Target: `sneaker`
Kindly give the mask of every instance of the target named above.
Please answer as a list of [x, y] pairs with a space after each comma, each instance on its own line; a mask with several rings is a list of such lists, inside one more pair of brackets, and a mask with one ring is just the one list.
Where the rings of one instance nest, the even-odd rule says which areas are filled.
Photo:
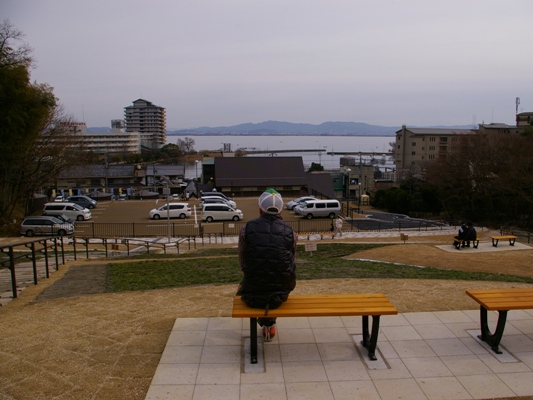
[[274, 337], [276, 333], [276, 326], [275, 324], [271, 326], [263, 326], [262, 329], [263, 338], [265, 342], [271, 342]]

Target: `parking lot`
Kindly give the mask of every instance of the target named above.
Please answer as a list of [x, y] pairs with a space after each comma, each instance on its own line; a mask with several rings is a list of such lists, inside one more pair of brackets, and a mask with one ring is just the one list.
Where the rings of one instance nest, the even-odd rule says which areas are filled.
[[[144, 223], [167, 224], [166, 218], [156, 221], [150, 219], [149, 214], [150, 210], [166, 204], [166, 200], [161, 199], [157, 200], [136, 200], [114, 201], [99, 202], [96, 208], [92, 209], [92, 222], [99, 223]], [[238, 208], [242, 210], [244, 215], [244, 222], [256, 218], [259, 214], [257, 202], [258, 198], [251, 198], [234, 198]], [[182, 220], [175, 218], [171, 219], [172, 223], [177, 224], [195, 224], [194, 212], [200, 222], [200, 208], [198, 200], [193, 198], [186, 202], [192, 207], [193, 214], [186, 219]], [[287, 221], [294, 221], [300, 219], [294, 212], [285, 209], [282, 213], [283, 219]], [[284, 199], [285, 203], [291, 199]]]

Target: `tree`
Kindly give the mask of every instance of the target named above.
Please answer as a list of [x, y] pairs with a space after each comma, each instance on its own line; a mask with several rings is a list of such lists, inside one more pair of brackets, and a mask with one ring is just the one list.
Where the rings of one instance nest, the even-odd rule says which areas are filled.
[[191, 138], [187, 137], [186, 137], [182, 140], [183, 139], [178, 139], [177, 141], [177, 145], [183, 154], [189, 154], [194, 152], [195, 150], [194, 151], [195, 140]]
[[45, 84], [31, 83], [29, 69], [33, 63], [30, 50], [27, 44], [20, 44], [23, 35], [11, 25], [9, 21], [5, 20], [0, 25], [0, 141], [2, 148], [0, 155], [0, 225], [6, 225], [12, 223], [14, 219], [21, 219], [26, 211], [34, 193], [47, 184], [54, 184], [61, 168], [67, 165], [75, 165], [80, 158], [78, 153], [84, 149], [80, 144], [80, 139], [72, 128], [71, 121], [53, 94], [51, 87]]
[[531, 156], [533, 149], [533, 137], [527, 134], [489, 133], [470, 136], [462, 139], [456, 150], [431, 165], [427, 171], [427, 181], [439, 188], [441, 199], [448, 213], [476, 221], [484, 221], [495, 224], [513, 222], [522, 219], [531, 224], [533, 213], [533, 163]]
[[171, 159], [175, 159], [179, 158], [182, 154], [182, 152], [178, 145], [170, 143], [168, 144], [167, 144], [161, 148], [161, 155], [165, 158]]
[[312, 163], [309, 169], [308, 168], [308, 172], [319, 171], [324, 171], [324, 167], [321, 164], [313, 162]]

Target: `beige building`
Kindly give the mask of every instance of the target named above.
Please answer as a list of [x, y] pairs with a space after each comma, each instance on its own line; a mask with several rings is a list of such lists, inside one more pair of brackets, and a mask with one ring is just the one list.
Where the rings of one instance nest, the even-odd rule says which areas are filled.
[[401, 130], [396, 132], [396, 138], [395, 159], [396, 171], [400, 179], [408, 170], [412, 173], [417, 173], [424, 169], [425, 165], [430, 162], [440, 158], [445, 158], [449, 152], [453, 151], [455, 147], [459, 145], [461, 136], [466, 135], [474, 135], [480, 132], [474, 129], [448, 129], [426, 128], [408, 128], [404, 125]]
[[140, 132], [141, 146], [153, 149], [161, 148], [166, 142], [166, 119], [165, 108], [156, 105], [144, 99], [140, 99], [133, 101], [133, 106], [128, 106], [124, 108], [125, 122], [126, 132]]
[[110, 132], [88, 132], [87, 127], [85, 122], [72, 122], [68, 124], [71, 130], [81, 136], [84, 147], [87, 151], [91, 151], [96, 154], [101, 154], [127, 156], [128, 154], [140, 152], [140, 137], [139, 132], [127, 132], [121, 127], [120, 120], [115, 120], [111, 122], [113, 127]]
[[516, 123], [517, 127], [522, 128], [528, 126], [533, 126], [533, 112], [524, 112], [516, 115]]

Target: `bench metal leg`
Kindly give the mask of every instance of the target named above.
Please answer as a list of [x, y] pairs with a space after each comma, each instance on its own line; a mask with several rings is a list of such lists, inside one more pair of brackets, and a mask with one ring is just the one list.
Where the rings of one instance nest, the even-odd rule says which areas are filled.
[[512, 246], [514, 246], [516, 239], [512, 238], [513, 239], [509, 239], [509, 244]]
[[494, 334], [491, 333], [488, 324], [488, 316], [487, 309], [480, 305], [481, 335], [478, 335], [478, 338], [490, 345], [493, 351], [498, 354], [503, 354], [499, 349], [499, 345], [502, 338], [506, 322], [508, 310], [502, 310], [498, 311], [499, 315], [496, 329]]
[[475, 240], [477, 241], [473, 241], [473, 246], [474, 248], [478, 248], [479, 244], [479, 240]]
[[257, 364], [257, 318], [250, 318], [250, 344], [251, 364]]
[[495, 247], [497, 247], [499, 239], [492, 239], [492, 245]]
[[373, 333], [369, 334], [369, 321], [368, 316], [362, 316], [362, 330], [363, 336], [362, 345], [367, 349], [370, 360], [377, 360], [375, 353], [379, 331], [380, 315], [372, 315], [372, 332]]

